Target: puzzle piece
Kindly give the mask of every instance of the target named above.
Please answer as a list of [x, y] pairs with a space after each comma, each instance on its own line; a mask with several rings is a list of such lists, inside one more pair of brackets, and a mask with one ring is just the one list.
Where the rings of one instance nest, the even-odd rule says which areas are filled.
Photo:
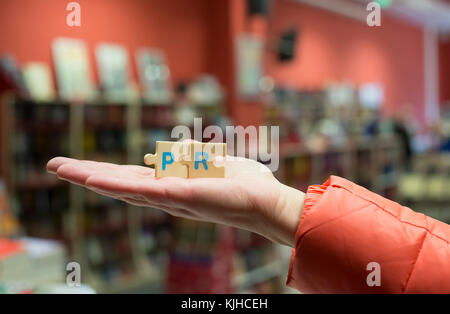
[[192, 143], [189, 151], [189, 155], [183, 155], [181, 159], [180, 163], [187, 166], [188, 172], [188, 178], [225, 178], [225, 168], [215, 166], [213, 160], [218, 156], [226, 157], [226, 144], [222, 143]]
[[159, 178], [166, 177], [174, 176], [176, 177], [187, 178], [188, 174], [186, 166], [183, 165], [177, 162], [180, 158], [180, 152], [183, 153], [182, 149], [184, 148], [185, 143], [180, 142], [158, 141], [156, 143], [156, 154], [146, 154], [144, 157], [144, 163], [147, 165], [155, 165], [155, 177]]
[[155, 165], [155, 176], [159, 178], [172, 176], [184, 178], [225, 178], [225, 171], [224, 167], [216, 167], [213, 162], [216, 156], [226, 156], [226, 144], [222, 143], [178, 142], [156, 141], [156, 154], [146, 154], [143, 162], [147, 165]]

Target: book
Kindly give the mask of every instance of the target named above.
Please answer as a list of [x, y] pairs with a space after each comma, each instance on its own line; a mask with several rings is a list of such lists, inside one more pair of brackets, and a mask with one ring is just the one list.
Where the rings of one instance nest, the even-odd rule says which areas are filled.
[[128, 54], [126, 48], [120, 45], [114, 44], [101, 44], [96, 47], [96, 57], [99, 76], [102, 90], [107, 101], [114, 103], [123, 103], [127, 102], [129, 83], [129, 65]]
[[20, 238], [16, 240], [12, 240], [7, 238], [0, 238], [0, 282], [13, 283], [25, 283], [33, 287], [46, 283], [61, 283], [65, 282], [65, 273], [66, 251], [61, 243], [50, 240], [34, 238]]
[[93, 96], [93, 88], [91, 76], [87, 44], [83, 40], [64, 38], [56, 38], [52, 44], [52, 49], [56, 72], [59, 94], [63, 100], [72, 101], [85, 101], [90, 100]]
[[52, 78], [50, 69], [48, 65], [44, 63], [35, 62], [31, 62], [26, 64], [23, 68], [23, 74], [26, 86], [30, 94], [31, 98], [37, 101], [49, 101], [53, 100], [55, 96], [55, 92]]
[[136, 60], [138, 67], [139, 78], [143, 91], [143, 97], [145, 102], [151, 104], [167, 105], [173, 100], [173, 94], [170, 87], [170, 71], [166, 61], [166, 57], [161, 51], [147, 48], [142, 48], [137, 50], [136, 55]]
[[28, 254], [24, 245], [18, 241], [10, 240], [6, 238], [0, 238], [0, 282], [16, 281], [17, 282], [22, 281], [26, 281], [28, 276], [32, 271], [32, 266]]

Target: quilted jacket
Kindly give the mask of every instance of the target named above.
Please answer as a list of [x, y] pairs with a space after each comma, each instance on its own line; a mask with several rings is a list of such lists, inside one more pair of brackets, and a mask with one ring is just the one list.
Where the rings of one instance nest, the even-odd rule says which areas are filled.
[[425, 215], [418, 213], [369, 191], [343, 178], [332, 176], [326, 183], [309, 187], [306, 195], [303, 212], [296, 235], [296, 245], [293, 250], [287, 284], [305, 293], [450, 293], [450, 226]]

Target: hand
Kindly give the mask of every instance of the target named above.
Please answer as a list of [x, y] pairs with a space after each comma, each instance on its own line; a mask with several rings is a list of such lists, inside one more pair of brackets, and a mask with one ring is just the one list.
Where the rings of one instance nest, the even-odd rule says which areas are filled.
[[255, 232], [275, 242], [295, 247], [295, 235], [303, 207], [304, 193], [280, 183], [264, 165], [252, 160], [241, 158], [227, 158], [215, 161], [215, 165], [225, 167], [225, 178], [212, 178], [186, 179], [173, 177], [155, 178], [154, 169], [139, 166], [123, 165], [91, 161], [83, 161], [61, 157], [56, 157], [48, 162], [47, 169], [50, 173], [56, 173], [59, 178], [87, 188], [100, 194], [124, 201], [133, 205], [159, 208], [174, 216], [197, 220], [223, 224]]

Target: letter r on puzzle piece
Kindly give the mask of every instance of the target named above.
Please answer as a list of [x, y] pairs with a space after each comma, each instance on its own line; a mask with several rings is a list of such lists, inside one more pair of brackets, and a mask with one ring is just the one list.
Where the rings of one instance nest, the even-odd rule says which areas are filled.
[[179, 163], [186, 165], [188, 170], [188, 178], [225, 178], [225, 167], [217, 167], [214, 163], [215, 158], [218, 156], [226, 157], [226, 144], [222, 143], [190, 143], [189, 155], [182, 156], [182, 161]]

